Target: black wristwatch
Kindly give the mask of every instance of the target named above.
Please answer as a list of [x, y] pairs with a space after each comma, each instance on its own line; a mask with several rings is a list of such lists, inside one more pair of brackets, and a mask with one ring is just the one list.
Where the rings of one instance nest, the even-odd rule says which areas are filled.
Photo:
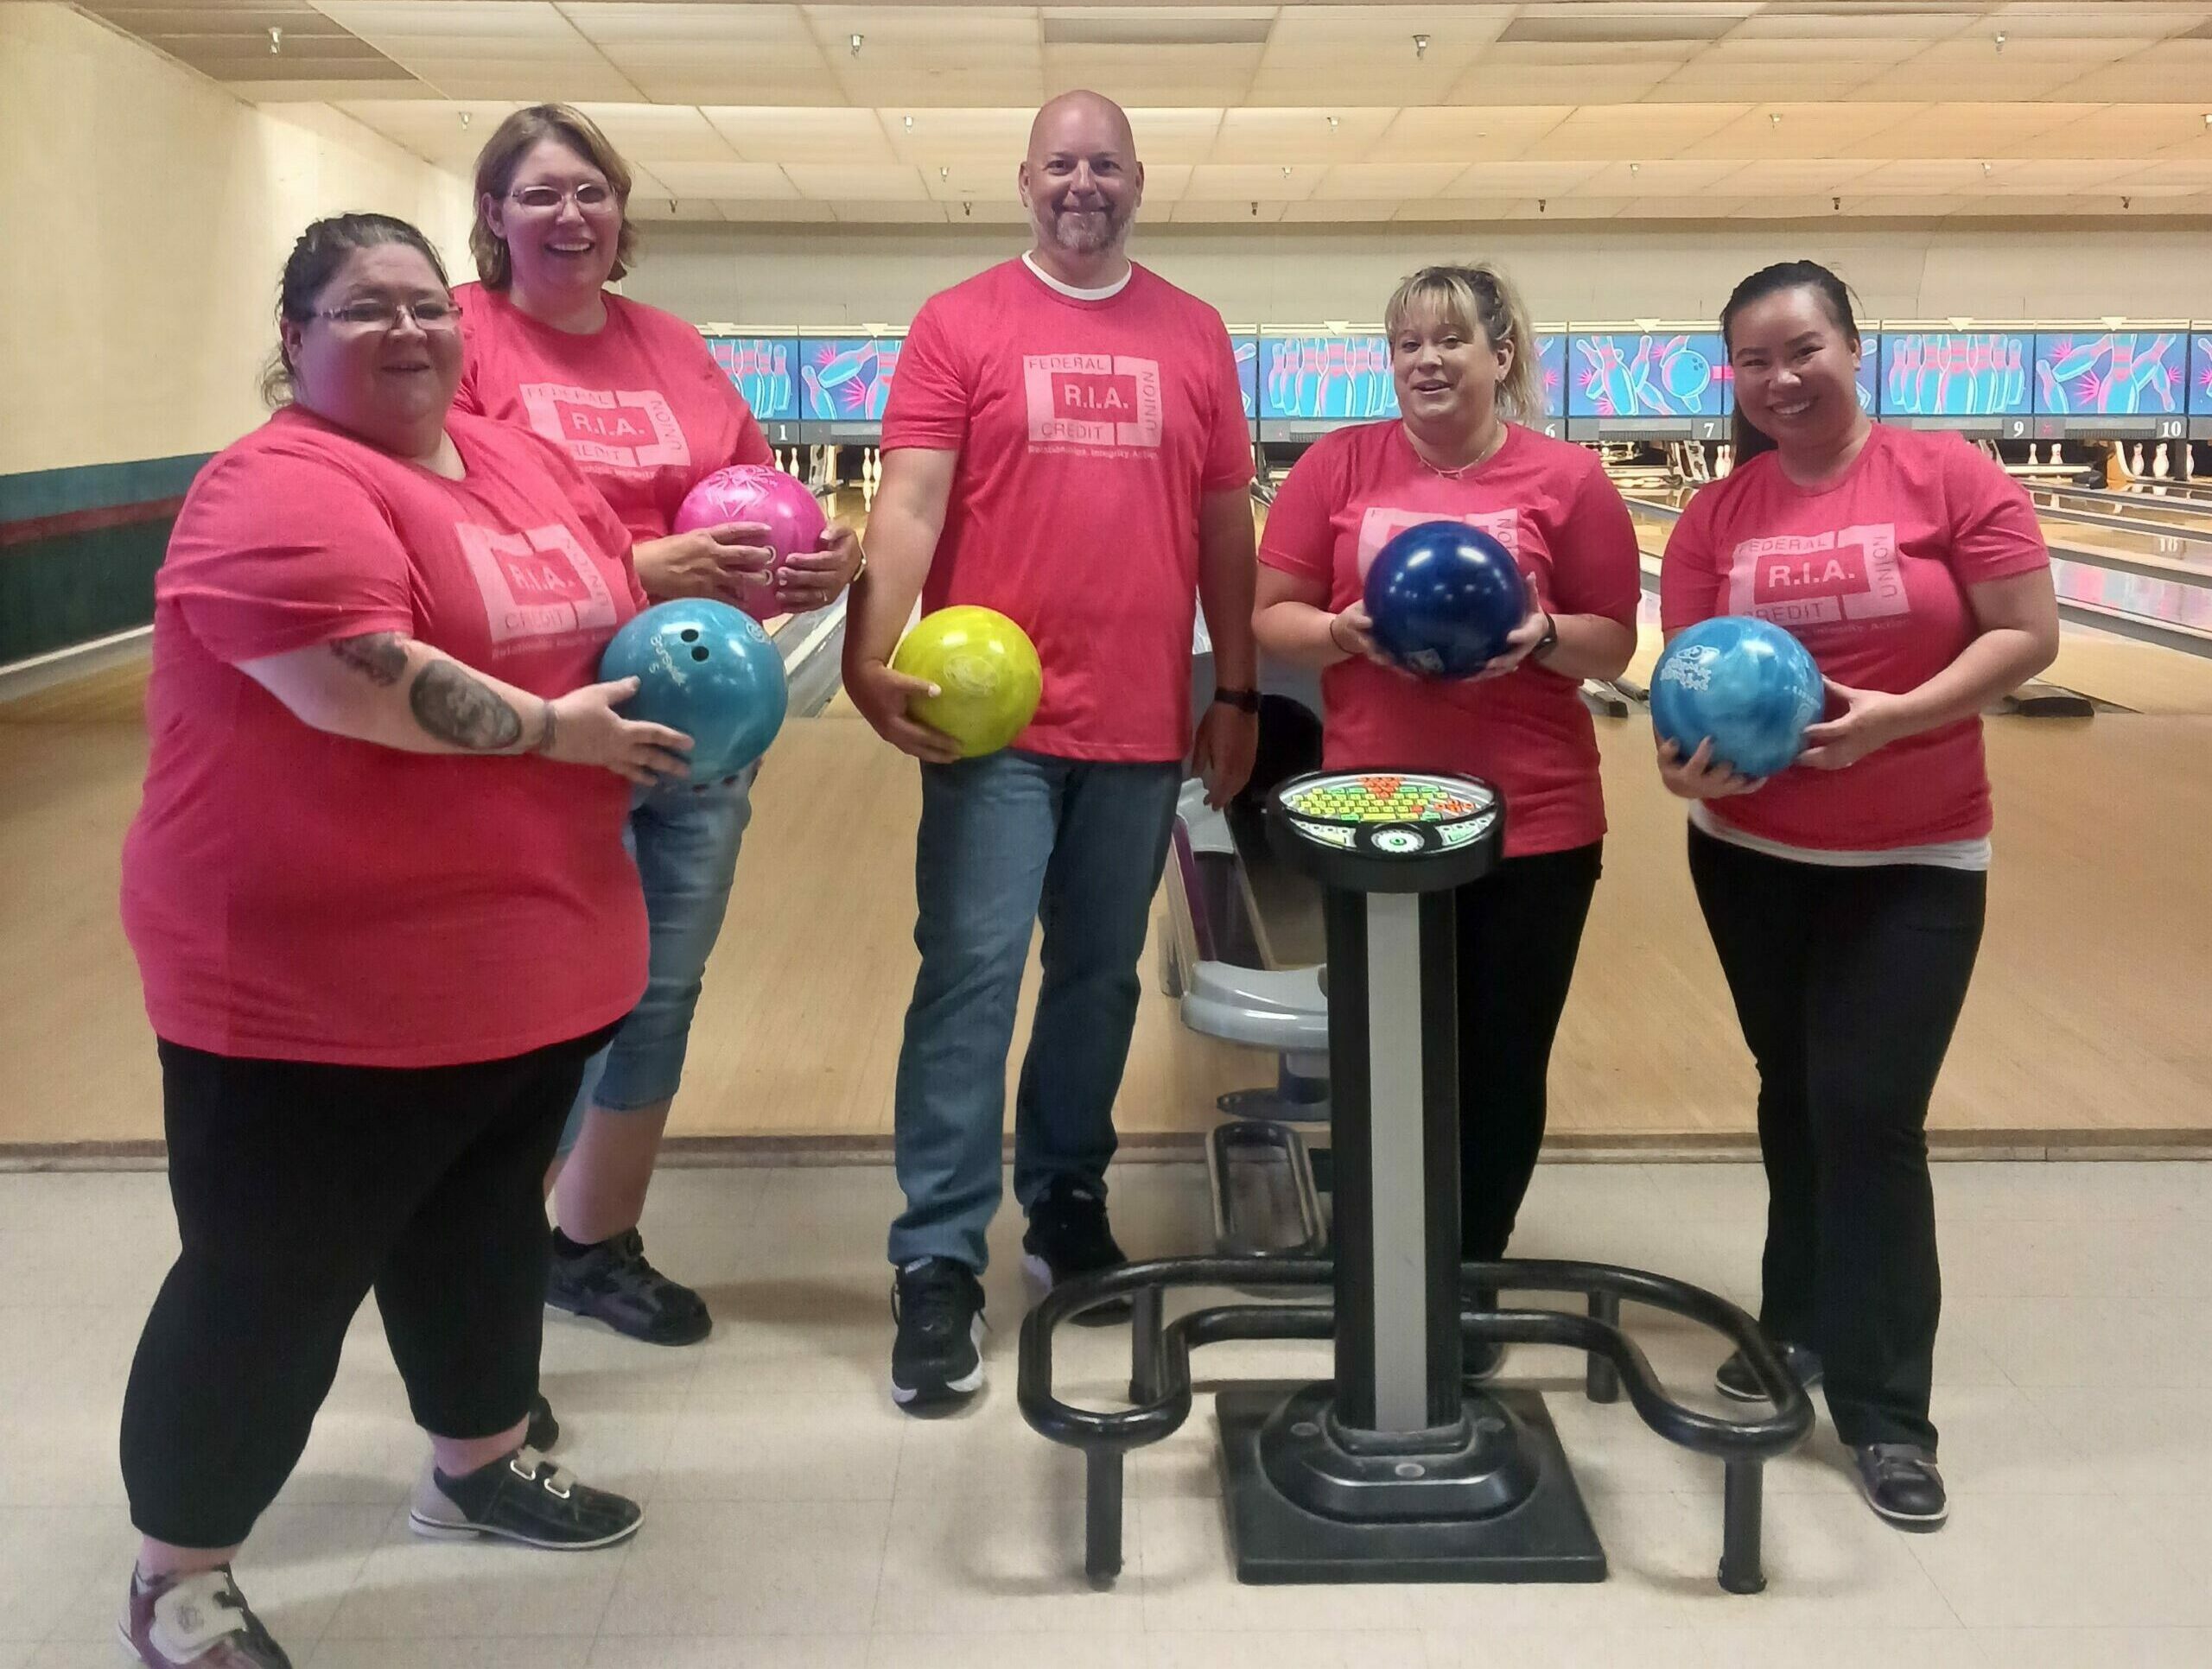
[[1560, 639], [1556, 617], [1548, 612], [1545, 616], [1546, 625], [1544, 634], [1530, 651], [1530, 657], [1540, 662], [1545, 655], [1558, 645]]
[[1246, 713], [1256, 714], [1260, 708], [1260, 692], [1255, 689], [1217, 688], [1213, 698], [1216, 702], [1224, 704]]

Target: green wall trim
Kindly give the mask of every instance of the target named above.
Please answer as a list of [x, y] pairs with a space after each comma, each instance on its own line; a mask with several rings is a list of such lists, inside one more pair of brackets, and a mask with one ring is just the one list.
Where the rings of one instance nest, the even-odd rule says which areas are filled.
[[162, 458], [0, 475], [0, 524], [73, 514], [178, 497], [185, 493], [212, 454], [200, 453]]

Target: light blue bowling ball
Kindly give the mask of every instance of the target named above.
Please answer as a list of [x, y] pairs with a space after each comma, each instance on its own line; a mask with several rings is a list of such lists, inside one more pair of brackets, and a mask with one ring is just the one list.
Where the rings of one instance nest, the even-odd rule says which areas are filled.
[[1705, 620], [1682, 631], [1662, 653], [1652, 677], [1649, 699], [1656, 731], [1688, 758], [1705, 739], [1712, 739], [1713, 759], [1747, 777], [1764, 779], [1789, 765], [1802, 750], [1805, 732], [1824, 709], [1824, 691], [1820, 671], [1810, 652], [1788, 631], [1757, 618], [1726, 616]]
[[610, 641], [601, 658], [601, 679], [639, 678], [639, 692], [620, 708], [625, 718], [664, 725], [691, 737], [695, 750], [688, 756], [690, 782], [702, 784], [735, 773], [761, 757], [785, 718], [789, 694], [780, 654], [759, 622], [732, 605], [709, 599], [683, 599], [650, 606], [625, 625]]

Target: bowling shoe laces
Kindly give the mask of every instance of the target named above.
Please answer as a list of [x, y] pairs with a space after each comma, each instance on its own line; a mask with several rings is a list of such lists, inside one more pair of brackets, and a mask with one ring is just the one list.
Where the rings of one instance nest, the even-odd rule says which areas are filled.
[[561, 1310], [602, 1321], [624, 1336], [655, 1345], [680, 1346], [698, 1342], [710, 1333], [713, 1320], [698, 1292], [660, 1273], [645, 1257], [639, 1231], [633, 1229], [572, 1253], [557, 1249], [552, 1259], [545, 1303]]
[[291, 1669], [291, 1660], [249, 1608], [226, 1565], [215, 1570], [162, 1579], [143, 1587], [135, 1575], [117, 1631], [125, 1648], [148, 1669]]
[[[1074, 1178], [1055, 1177], [1032, 1205], [1023, 1242], [1025, 1272], [1046, 1292], [1067, 1281], [1122, 1266], [1128, 1261], [1112, 1234], [1103, 1199], [1095, 1189]], [[1126, 1318], [1132, 1310], [1129, 1299], [1119, 1297], [1087, 1308], [1071, 1318], [1081, 1325], [1104, 1325]]]
[[418, 1488], [410, 1512], [410, 1527], [418, 1535], [435, 1539], [495, 1539], [552, 1551], [585, 1551], [615, 1545], [634, 1534], [643, 1520], [642, 1507], [626, 1498], [583, 1485], [570, 1473], [525, 1445], [473, 1472], [454, 1478], [434, 1468]]

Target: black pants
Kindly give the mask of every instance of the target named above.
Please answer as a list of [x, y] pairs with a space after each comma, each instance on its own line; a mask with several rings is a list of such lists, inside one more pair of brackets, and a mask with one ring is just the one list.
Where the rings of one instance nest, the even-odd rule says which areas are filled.
[[1548, 1064], [1570, 986], [1585, 923], [1601, 869], [1602, 843], [1510, 860], [1456, 895], [1463, 1257], [1485, 1261], [1503, 1256], [1537, 1160], [1546, 1124]]
[[416, 1421], [439, 1437], [493, 1436], [524, 1418], [537, 1389], [550, 1233], [543, 1202], [543, 1180], [586, 1063], [612, 1030], [510, 1059], [432, 1069], [370, 1069], [226, 1057], [161, 1043], [169, 1177], [182, 1247], [149, 1314], [131, 1370], [122, 1419], [122, 1463], [134, 1523], [143, 1533], [180, 1546], [213, 1548], [241, 1543], [296, 1465], [334, 1376], [347, 1326], [372, 1286]]
[[1936, 1444], [1929, 1411], [1941, 1295], [1933, 1197], [1924, 1131], [1929, 1102], [1968, 988], [1984, 924], [1986, 875], [1912, 864], [1847, 870], [1796, 862], [1738, 847], [1692, 829], [1689, 868], [1761, 1080], [1757, 1117], [1770, 1196], [1760, 1321], [1771, 1337], [1810, 1346], [1823, 1357], [1829, 1409], [1846, 1444]]

